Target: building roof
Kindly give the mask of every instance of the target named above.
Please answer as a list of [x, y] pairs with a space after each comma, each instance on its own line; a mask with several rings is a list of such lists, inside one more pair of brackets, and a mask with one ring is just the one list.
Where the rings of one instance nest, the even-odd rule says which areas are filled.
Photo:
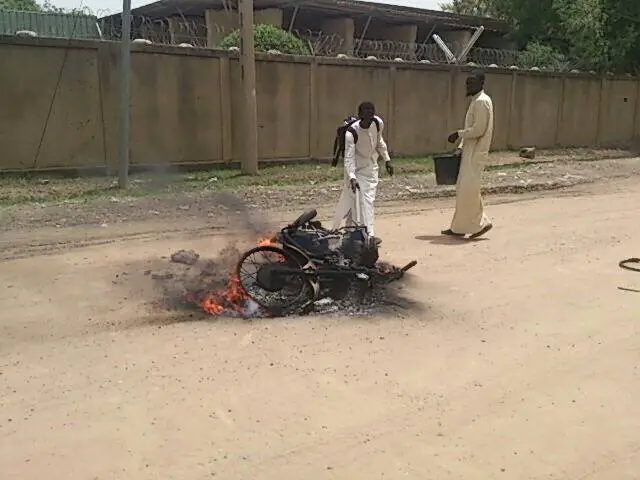
[[[484, 26], [486, 30], [505, 33], [511, 29], [506, 22], [491, 18], [460, 15], [447, 12], [423, 9], [411, 7], [355, 0], [254, 0], [254, 9], [277, 8], [290, 8], [299, 7], [308, 10], [316, 10], [337, 15], [372, 16], [394, 23], [421, 23], [436, 24], [455, 28]], [[219, 10], [230, 7], [237, 8], [237, 0], [160, 0], [156, 2], [132, 10], [132, 15], [150, 18], [164, 18], [176, 15], [193, 16], [201, 16], [206, 9]], [[122, 14], [115, 14], [104, 18], [116, 20]]]
[[101, 35], [97, 23], [97, 18], [89, 15], [66, 14], [50, 13], [0, 9], [0, 35], [15, 35], [17, 31], [25, 30], [37, 33], [41, 37], [84, 39], [100, 39]]

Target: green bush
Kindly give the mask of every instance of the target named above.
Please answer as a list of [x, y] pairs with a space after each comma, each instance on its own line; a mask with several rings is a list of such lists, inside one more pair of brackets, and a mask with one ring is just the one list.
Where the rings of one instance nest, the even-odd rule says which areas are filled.
[[40, 5], [34, 0], [0, 0], [0, 9], [7, 10], [14, 10], [27, 11], [40, 12], [42, 9]]
[[534, 67], [543, 68], [550, 68], [557, 71], [564, 71], [569, 69], [570, 65], [566, 57], [550, 46], [539, 43], [534, 41], [527, 44], [524, 50], [519, 54], [517, 63], [520, 68], [530, 68]]
[[[270, 50], [277, 50], [283, 54], [304, 55], [310, 55], [310, 50], [306, 42], [296, 36], [277, 27], [270, 25], [259, 25], [253, 27], [255, 50], [258, 52], [266, 52]], [[228, 49], [232, 47], [240, 47], [240, 39], [241, 37], [240, 30], [235, 30], [230, 34], [223, 38], [220, 44], [221, 48]]]

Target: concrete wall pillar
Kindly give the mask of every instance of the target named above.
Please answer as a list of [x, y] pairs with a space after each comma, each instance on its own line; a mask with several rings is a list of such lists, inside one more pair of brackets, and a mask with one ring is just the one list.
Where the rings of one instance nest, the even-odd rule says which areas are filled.
[[170, 17], [168, 20], [169, 31], [171, 39], [171, 43], [174, 44], [178, 43], [177, 40], [180, 31], [178, 19], [174, 17]]
[[471, 38], [474, 33], [470, 30], [461, 30], [457, 31], [451, 31], [440, 33], [438, 34], [447, 45], [454, 55], [459, 55], [462, 51]]
[[389, 26], [385, 27], [384, 32], [384, 38], [394, 41], [406, 43], [415, 43], [416, 41], [418, 26], [416, 25], [400, 25], [398, 26]]
[[226, 35], [239, 28], [239, 20], [236, 12], [227, 12], [223, 10], [207, 10], [205, 13], [205, 20], [207, 31], [207, 48], [215, 48], [219, 46], [220, 42]]
[[353, 19], [341, 17], [339, 18], [335, 18], [324, 20], [322, 28], [325, 35], [335, 35], [342, 40], [341, 44], [337, 49], [337, 53], [352, 54], [354, 49], [354, 38], [355, 28]]
[[281, 9], [273, 8], [257, 10], [254, 11], [254, 24], [259, 25], [257, 24], [271, 25], [282, 29], [283, 16], [283, 12]]

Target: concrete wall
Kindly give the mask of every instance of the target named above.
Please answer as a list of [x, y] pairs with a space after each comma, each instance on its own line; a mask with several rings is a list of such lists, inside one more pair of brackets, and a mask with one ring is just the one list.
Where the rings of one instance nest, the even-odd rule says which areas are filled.
[[[259, 156], [262, 160], [319, 158], [330, 157], [336, 125], [364, 99], [374, 101], [386, 124], [385, 137], [394, 155], [421, 155], [448, 150], [447, 135], [462, 124], [468, 101], [464, 94], [465, 69], [446, 66], [317, 58], [261, 56], [257, 63], [257, 79]], [[0, 64], [4, 65], [0, 81], [0, 139], [3, 146], [0, 170], [22, 170], [96, 166], [106, 166], [115, 171], [118, 139], [118, 43], [33, 39], [0, 38]], [[202, 164], [239, 161], [243, 141], [240, 116], [242, 96], [238, 59], [216, 50], [134, 45], [132, 87], [132, 164]], [[626, 145], [640, 132], [640, 80], [629, 77], [601, 78], [585, 74], [556, 74], [489, 69], [486, 89], [494, 100], [496, 125], [493, 148]]]
[[[99, 83], [98, 57], [96, 48], [83, 48], [86, 43], [72, 42], [65, 58], [65, 49], [15, 44], [0, 44], [0, 63], [2, 70], [0, 81], [0, 141], [4, 151], [0, 159], [0, 169], [28, 170], [34, 168], [49, 168], [73, 165], [100, 165], [105, 163], [102, 106]], [[64, 60], [65, 68], [61, 69]]]
[[[224, 160], [223, 113], [223, 82], [229, 87], [229, 79], [223, 80], [220, 58], [191, 55], [174, 55], [158, 52], [151, 54], [136, 49], [132, 55], [131, 118], [132, 129], [131, 148], [131, 162], [137, 165], [152, 165], [172, 163], [178, 158], [185, 163], [201, 163], [218, 162]], [[92, 79], [102, 92], [101, 110], [104, 119], [105, 145], [103, 160], [110, 168], [115, 168], [117, 160], [118, 128], [118, 105], [119, 47], [117, 43], [102, 43], [97, 51], [100, 67], [99, 76]]]

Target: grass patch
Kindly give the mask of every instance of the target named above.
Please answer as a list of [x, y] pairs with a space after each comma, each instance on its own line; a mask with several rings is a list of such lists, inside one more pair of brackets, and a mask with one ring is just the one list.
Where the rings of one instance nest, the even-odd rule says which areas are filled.
[[[130, 175], [130, 188], [125, 192], [118, 189], [116, 181], [111, 177], [88, 177], [62, 178], [27, 175], [23, 176], [0, 176], [0, 206], [7, 206], [25, 204], [43, 204], [65, 202], [84, 202], [98, 198], [119, 198], [194, 192], [206, 190], [214, 191], [235, 190], [254, 187], [275, 187], [313, 185], [321, 185], [339, 181], [343, 178], [344, 172], [342, 164], [335, 168], [327, 164], [293, 164], [261, 167], [259, 175], [255, 176], [243, 175], [238, 169], [218, 168], [199, 172], [164, 174], [142, 173]], [[397, 176], [421, 175], [433, 172], [433, 163], [431, 157], [425, 158], [405, 158], [393, 159]], [[381, 176], [387, 175], [382, 171]]]
[[513, 170], [524, 169], [536, 165], [545, 163], [548, 164], [548, 162], [542, 161], [518, 161], [520, 162], [498, 164], [494, 165], [488, 165], [486, 168], [487, 171], [492, 171]]
[[[343, 165], [334, 168], [327, 164], [307, 164], [261, 165], [260, 174], [254, 177], [242, 175], [239, 169], [220, 165], [210, 170], [186, 173], [138, 173], [130, 175], [131, 187], [125, 192], [119, 190], [114, 177], [87, 177], [64, 178], [39, 174], [27, 174], [20, 176], [13, 174], [0, 175], [0, 206], [28, 204], [45, 204], [65, 202], [85, 202], [95, 199], [112, 197], [117, 199], [205, 191], [231, 191], [255, 187], [278, 187], [328, 184], [343, 179]], [[629, 156], [628, 152], [622, 150], [564, 149], [566, 150], [538, 151], [540, 156], [563, 157], [570, 161], [595, 161]], [[397, 177], [405, 177], [433, 173], [433, 162], [431, 157], [418, 158], [394, 158]], [[502, 156], [506, 162], [487, 166], [488, 171], [522, 170], [546, 161], [542, 160], [524, 161], [512, 152], [492, 152], [499, 160]], [[387, 176], [383, 170], [381, 177]]]

